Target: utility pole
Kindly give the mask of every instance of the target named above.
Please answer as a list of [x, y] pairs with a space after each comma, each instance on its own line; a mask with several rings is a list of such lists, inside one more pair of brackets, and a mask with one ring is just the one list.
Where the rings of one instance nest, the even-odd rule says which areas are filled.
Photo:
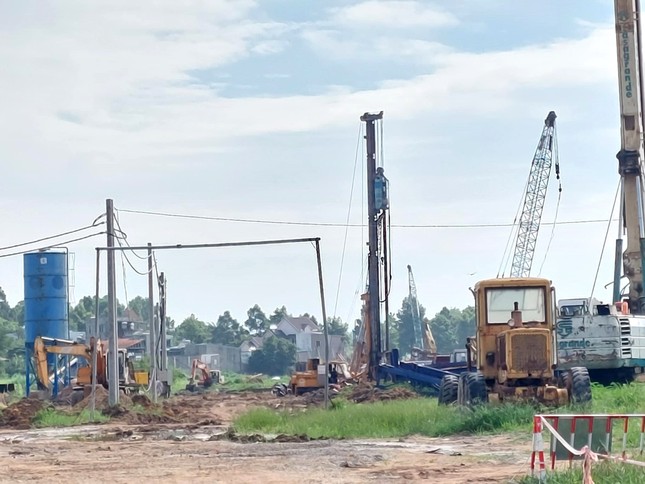
[[147, 253], [148, 257], [148, 300], [149, 320], [149, 339], [150, 345], [149, 349], [150, 359], [150, 373], [151, 377], [153, 402], [156, 403], [157, 399], [156, 383], [157, 377], [156, 370], [157, 366], [156, 361], [156, 336], [154, 320], [154, 284], [153, 271], [152, 244], [148, 242], [148, 249]]
[[325, 345], [324, 349], [325, 353], [325, 377], [324, 394], [325, 408], [328, 408], [329, 402], [329, 347], [328, 328], [326, 310], [323, 281], [321, 257], [320, 241], [316, 239], [315, 243], [317, 263], [321, 303], [323, 322], [323, 332], [325, 341]]
[[367, 178], [368, 206], [368, 270], [369, 316], [371, 327], [371, 345], [369, 359], [368, 377], [378, 384], [378, 371], [381, 355], [381, 337], [380, 292], [378, 233], [378, 218], [379, 210], [376, 206], [375, 181], [376, 171], [376, 121], [382, 119], [383, 111], [377, 114], [366, 113], [359, 119], [366, 123]]
[[[119, 376], [118, 353], [118, 333], [116, 307], [116, 287], [115, 254], [113, 250], [108, 250], [107, 257], [108, 297], [109, 348], [108, 355], [109, 387], [109, 405], [112, 406], [119, 404]], [[111, 248], [115, 246], [114, 225], [114, 208], [112, 199], [106, 199], [106, 206], [107, 228], [107, 247]]]
[[161, 351], [159, 369], [160, 367], [160, 380], [164, 382], [164, 386], [167, 391], [170, 384], [167, 365], [167, 346], [166, 342], [167, 336], [166, 319], [166, 303], [167, 299], [166, 290], [166, 282], [165, 273], [161, 272], [159, 277], [160, 281], [160, 295], [159, 318], [159, 327], [161, 343]]

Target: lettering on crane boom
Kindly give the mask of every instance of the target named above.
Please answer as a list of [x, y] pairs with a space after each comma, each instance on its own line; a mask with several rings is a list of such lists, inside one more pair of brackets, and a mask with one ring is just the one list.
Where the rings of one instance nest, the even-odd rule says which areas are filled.
[[629, 65], [630, 61], [630, 55], [629, 36], [628, 32], [622, 32], [621, 35], [622, 39], [624, 70], [625, 94], [627, 98], [632, 98], [632, 90], [631, 73]]

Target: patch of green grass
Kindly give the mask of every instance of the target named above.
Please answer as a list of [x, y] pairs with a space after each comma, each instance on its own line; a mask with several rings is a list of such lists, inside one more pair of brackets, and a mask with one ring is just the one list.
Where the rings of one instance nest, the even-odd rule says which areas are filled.
[[[638, 411], [640, 402], [645, 401], [645, 385], [636, 383], [629, 385], [614, 385], [610, 387], [593, 386], [593, 403], [584, 407], [574, 407], [546, 408], [523, 403], [486, 405], [471, 409], [448, 406], [438, 406], [436, 398], [423, 398], [365, 404], [355, 404], [338, 398], [334, 399], [331, 412], [318, 408], [312, 408], [300, 413], [262, 409], [255, 409], [241, 415], [233, 424], [237, 432], [251, 432], [305, 434], [313, 438], [326, 437], [330, 438], [395, 437], [416, 434], [428, 436], [439, 436], [463, 433], [487, 433], [517, 431], [530, 436], [533, 416], [540, 413], [632, 413]], [[637, 426], [631, 425], [628, 437], [628, 448], [638, 444], [639, 435]], [[615, 439], [622, 438], [621, 432], [614, 432]]]
[[305, 434], [312, 438], [380, 438], [404, 436], [416, 434], [430, 436], [438, 436], [462, 433], [478, 433], [515, 430], [525, 427], [529, 432], [533, 408], [526, 405], [517, 405], [483, 406], [472, 410], [449, 406], [438, 406], [436, 399], [419, 398], [415, 399], [363, 404], [346, 403], [334, 406], [332, 412], [321, 409], [310, 409], [302, 413], [278, 412], [267, 409], [254, 409], [240, 416], [234, 423], [235, 430], [242, 433], [251, 432], [297, 434]]
[[[614, 462], [603, 461], [592, 466], [592, 477], [596, 483], [621, 484], [641, 484], [645, 478], [645, 474], [642, 467], [638, 467], [633, 465]], [[582, 482], [583, 477], [581, 468], [580, 466], [564, 471], [548, 472], [546, 481], [550, 484], [578, 484]], [[535, 484], [539, 483], [538, 477], [527, 476], [518, 480], [511, 482], [519, 484]]]
[[80, 414], [73, 414], [57, 411], [56, 409], [48, 408], [38, 412], [32, 421], [32, 424], [36, 427], [66, 427], [91, 423], [107, 422], [110, 418], [97, 411], [94, 414], [94, 419], [91, 418], [91, 411], [87, 409], [83, 410]]

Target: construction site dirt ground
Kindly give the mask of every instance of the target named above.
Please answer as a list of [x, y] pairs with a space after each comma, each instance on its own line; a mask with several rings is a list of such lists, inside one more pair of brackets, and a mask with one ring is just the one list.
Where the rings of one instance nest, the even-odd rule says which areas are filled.
[[0, 482], [152, 482], [221, 482], [306, 483], [339, 482], [345, 483], [418, 481], [452, 483], [503, 482], [525, 475], [529, 471], [530, 436], [507, 435], [489, 436], [457, 436], [442, 438], [411, 437], [398, 439], [318, 440], [312, 441], [266, 436], [272, 442], [259, 442], [255, 439], [236, 438], [226, 431], [236, 415], [255, 406], [303, 408], [307, 405], [301, 397], [274, 398], [269, 392], [213, 393], [174, 396], [145, 423], [126, 411], [104, 424], [42, 429], [24, 429], [9, 424], [0, 428]]

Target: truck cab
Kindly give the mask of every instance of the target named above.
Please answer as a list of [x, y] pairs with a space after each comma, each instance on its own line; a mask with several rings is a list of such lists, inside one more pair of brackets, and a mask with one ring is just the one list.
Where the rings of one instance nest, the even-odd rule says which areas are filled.
[[467, 357], [468, 371], [458, 375], [445, 375], [441, 381], [439, 404], [447, 404], [456, 402], [462, 405], [471, 405], [490, 401], [535, 401], [545, 404], [558, 406], [573, 401], [582, 403], [591, 400], [591, 386], [586, 367], [576, 367], [569, 369], [566, 378], [556, 378], [555, 331], [556, 307], [555, 289], [548, 279], [527, 277], [517, 278], [499, 278], [484, 280], [477, 283], [474, 289], [476, 316], [476, 337], [467, 342]]
[[606, 304], [594, 298], [574, 298], [558, 300], [558, 315], [556, 323], [556, 341], [558, 369], [566, 370], [583, 362], [588, 369], [592, 380], [607, 384], [613, 381], [626, 382], [632, 381], [636, 375], [645, 372], [645, 316], [629, 314], [628, 304], [620, 302], [614, 305]]

